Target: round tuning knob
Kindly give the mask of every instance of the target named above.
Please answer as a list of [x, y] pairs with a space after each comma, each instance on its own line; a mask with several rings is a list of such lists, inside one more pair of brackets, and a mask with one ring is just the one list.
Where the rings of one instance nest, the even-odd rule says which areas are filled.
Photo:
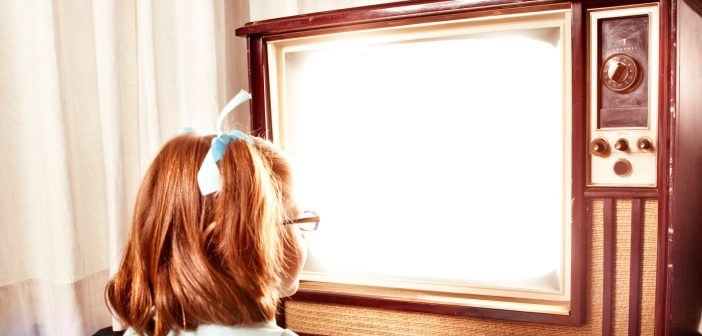
[[638, 85], [640, 74], [638, 63], [631, 57], [624, 54], [613, 54], [604, 61], [601, 71], [601, 76], [603, 84], [612, 91], [619, 92], [626, 92], [634, 89]]
[[601, 138], [596, 138], [591, 142], [590, 147], [590, 152], [591, 154], [596, 156], [605, 157], [609, 155], [610, 151], [609, 145], [607, 141], [605, 139]]
[[630, 162], [628, 160], [624, 159], [619, 159], [621, 160], [618, 160], [614, 163], [613, 170], [615, 174], [621, 177], [626, 177], [632, 174], [632, 166]]
[[616, 150], [623, 151], [627, 151], [629, 148], [628, 142], [626, 139], [622, 138], [619, 138], [614, 145], [614, 147]]
[[653, 144], [651, 139], [647, 137], [643, 137], [637, 140], [637, 146], [640, 150], [647, 151], [652, 151], [653, 149]]

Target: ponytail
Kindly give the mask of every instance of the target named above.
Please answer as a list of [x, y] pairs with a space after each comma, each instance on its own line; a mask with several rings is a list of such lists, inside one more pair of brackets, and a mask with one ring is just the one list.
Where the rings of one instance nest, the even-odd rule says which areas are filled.
[[[284, 218], [281, 193], [278, 183], [271, 172], [271, 164], [256, 148], [242, 140], [231, 142], [219, 165], [222, 178], [222, 186], [215, 204], [215, 223], [227, 223], [220, 228], [217, 250], [221, 255], [231, 273], [235, 278], [237, 285], [245, 290], [258, 303], [260, 312], [267, 316], [274, 316], [277, 299], [277, 289], [284, 260], [282, 225]], [[251, 320], [261, 320], [257, 315], [251, 315]], [[249, 312], [255, 314], [259, 312]]]

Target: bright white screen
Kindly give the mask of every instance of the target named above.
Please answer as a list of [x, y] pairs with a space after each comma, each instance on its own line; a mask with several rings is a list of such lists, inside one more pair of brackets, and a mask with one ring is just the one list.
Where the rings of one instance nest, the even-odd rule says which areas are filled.
[[304, 208], [319, 211], [323, 219], [318, 231], [307, 235], [310, 255], [304, 270], [309, 274], [330, 274], [383, 279], [400, 279], [485, 287], [549, 291], [561, 291], [564, 268], [565, 178], [565, 72], [561, 28], [556, 26], [459, 35], [443, 38], [415, 39], [376, 43], [359, 42], [282, 53], [284, 113], [280, 116], [283, 143], [295, 166], [298, 199]]

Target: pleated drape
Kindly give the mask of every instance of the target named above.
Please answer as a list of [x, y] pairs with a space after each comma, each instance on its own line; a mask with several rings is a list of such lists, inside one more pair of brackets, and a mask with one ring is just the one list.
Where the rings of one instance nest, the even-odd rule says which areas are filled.
[[[184, 126], [191, 126], [212, 133], [218, 111], [238, 90], [247, 87], [245, 52], [245, 40], [234, 37], [233, 29], [248, 20], [247, 3], [226, 0], [198, 1], [114, 0], [110, 1], [69, 0], [0, 0], [0, 335], [87, 335], [111, 324], [112, 319], [103, 299], [104, 286], [109, 277], [118, 267], [140, 178], [160, 146]], [[245, 109], [238, 113], [241, 129], [249, 127]]]

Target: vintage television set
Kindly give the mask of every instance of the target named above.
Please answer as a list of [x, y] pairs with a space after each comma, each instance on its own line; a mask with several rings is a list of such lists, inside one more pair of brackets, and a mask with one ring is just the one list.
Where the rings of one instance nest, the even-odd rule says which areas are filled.
[[283, 302], [278, 322], [301, 334], [380, 334], [659, 335], [698, 334], [702, 312], [702, 212], [697, 203], [702, 195], [702, 159], [702, 3], [696, 0], [624, 1], [404, 1], [248, 23], [235, 33], [248, 39], [252, 132], [270, 139], [289, 153], [296, 170], [297, 197], [302, 209], [319, 211], [323, 221], [318, 230], [307, 234], [309, 253], [298, 294]]

